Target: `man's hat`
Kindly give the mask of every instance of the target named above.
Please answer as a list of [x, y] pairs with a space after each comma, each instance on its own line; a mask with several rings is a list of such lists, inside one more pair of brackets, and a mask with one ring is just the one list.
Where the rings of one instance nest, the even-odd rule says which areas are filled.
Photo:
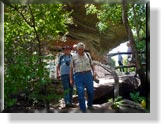
[[77, 45], [77, 50], [81, 48], [85, 49], [85, 44], [81, 42], [80, 41]]

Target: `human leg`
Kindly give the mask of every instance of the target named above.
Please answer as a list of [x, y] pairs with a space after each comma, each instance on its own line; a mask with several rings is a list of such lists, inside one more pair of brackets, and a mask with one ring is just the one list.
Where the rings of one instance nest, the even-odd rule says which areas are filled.
[[66, 105], [70, 104], [70, 95], [69, 97], [70, 87], [69, 89], [70, 86], [69, 79], [68, 75], [62, 75], [61, 78], [62, 83], [64, 90], [64, 97], [65, 103]]
[[83, 79], [81, 74], [79, 73], [78, 72], [75, 76], [75, 77], [74, 81], [77, 89], [78, 97], [80, 109], [84, 112], [86, 112], [86, 108], [84, 94], [84, 86], [82, 80]]
[[122, 65], [121, 61], [118, 61], [119, 66], [120, 68], [119, 67], [120, 71], [121, 73], [122, 71], [122, 67], [121, 69]]
[[88, 107], [92, 107], [93, 103], [94, 93], [93, 81], [93, 77], [91, 72], [89, 72], [83, 75], [85, 76], [83, 77], [84, 81], [84, 85], [86, 86], [88, 97], [88, 105], [87, 103]]
[[69, 84], [70, 85], [69, 90], [69, 103], [72, 104], [72, 100], [73, 90], [73, 86], [72, 86]]

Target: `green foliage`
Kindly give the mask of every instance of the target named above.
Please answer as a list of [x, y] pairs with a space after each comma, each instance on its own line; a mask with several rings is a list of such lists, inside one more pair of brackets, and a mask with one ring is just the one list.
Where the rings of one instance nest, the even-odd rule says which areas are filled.
[[98, 25], [96, 25], [100, 32], [106, 32], [108, 29], [109, 28], [113, 27], [114, 25], [121, 24], [122, 22], [122, 16], [121, 5], [117, 4], [103, 4], [99, 7], [101, 8], [97, 8], [94, 4], [86, 4], [85, 6], [87, 15], [90, 14], [96, 14], [98, 19], [99, 19], [99, 22], [96, 24]]
[[118, 96], [118, 98], [117, 96], [113, 102], [113, 99], [112, 98], [108, 100], [109, 102], [113, 103], [112, 106], [112, 108], [118, 110], [116, 109], [120, 109], [118, 108], [123, 104], [123, 100], [122, 96]]
[[98, 10], [94, 4], [86, 4], [85, 7], [87, 9], [86, 12], [87, 16], [89, 14], [94, 14], [98, 13]]
[[130, 69], [129, 67], [129, 72], [135, 72], [136, 70], [136, 68], [135, 67], [131, 67]]
[[[93, 4], [86, 4], [85, 6], [87, 15], [92, 14], [96, 14], [99, 21], [96, 25], [100, 32], [105, 32], [109, 29], [114, 28], [115, 25], [122, 24], [122, 8], [121, 4], [102, 4], [99, 6], [97, 6]], [[144, 4], [128, 4], [128, 18], [130, 26], [136, 37], [137, 38], [136, 32], [138, 31], [139, 37], [145, 37], [146, 33], [146, 5]]]
[[111, 23], [109, 24], [114, 25], [118, 23], [120, 23], [118, 24], [122, 23], [122, 16], [121, 5], [117, 4], [109, 4], [111, 5], [107, 4], [103, 4], [101, 7], [100, 12], [98, 15], [99, 20], [102, 20], [100, 21]]
[[134, 92], [132, 93], [131, 91], [130, 96], [130, 97], [134, 102], [139, 103], [143, 100], [145, 100], [145, 98], [139, 95], [141, 94], [138, 92]]
[[[128, 18], [130, 26], [136, 36], [136, 31], [138, 31], [138, 33], [140, 37], [140, 38], [145, 36], [146, 34], [146, 5], [144, 4], [130, 4], [128, 8], [129, 8], [128, 14], [129, 16]], [[138, 38], [137, 36], [136, 38]]]
[[146, 63], [146, 40], [143, 40], [139, 41], [141, 40], [136, 40], [136, 47], [137, 51], [141, 52], [145, 52], [144, 53], [139, 55], [141, 63]]
[[142, 41], [136, 40], [136, 49], [141, 52], [146, 51], [146, 40], [140, 40]]
[[55, 97], [57, 99], [61, 96], [55, 96], [54, 93], [49, 94], [46, 87], [50, 82], [49, 74], [46, 68], [46, 61], [45, 63], [46, 58], [44, 55], [39, 53], [42, 49], [42, 47], [39, 47], [39, 41], [37, 38], [37, 34], [40, 41], [45, 41], [55, 39], [57, 39], [59, 33], [67, 33], [67, 24], [73, 23], [70, 17], [70, 13], [63, 10], [64, 5], [60, 4], [53, 4], [45, 5], [47, 4], [31, 5], [23, 5], [13, 4], [12, 7], [6, 6], [5, 5], [4, 24], [4, 36], [5, 34], [4, 41], [4, 49], [5, 49], [4, 53], [5, 57], [4, 61], [5, 71], [4, 88], [5, 108], [9, 107], [15, 104], [17, 100], [11, 96], [17, 96], [21, 91], [27, 93], [30, 100], [33, 100], [34, 104], [42, 101], [44, 102], [49, 101]]
[[[125, 68], [125, 70], [124, 68], [125, 72], [135, 72], [136, 71], [135, 67], [130, 67], [132, 68]], [[128, 62], [127, 57], [125, 57], [124, 56], [123, 61], [124, 66], [128, 66], [129, 65]]]
[[[29, 99], [31, 99], [32, 94], [34, 98], [35, 99], [39, 99], [40, 91], [43, 87], [45, 85], [50, 81], [48, 77], [48, 73], [44, 67], [40, 64], [36, 63], [38, 62], [38, 57], [37, 55], [33, 55], [30, 57], [26, 55], [20, 54], [22, 55], [14, 57], [14, 64], [7, 65], [5, 65], [5, 105], [6, 107], [11, 106], [11, 103], [13, 100], [14, 99], [9, 96], [12, 95], [16, 95], [23, 91], [29, 94], [30, 94]], [[31, 59], [31, 63], [27, 61]], [[6, 68], [6, 66], [7, 66], [9, 67]], [[14, 102], [16, 102], [15, 100]]]
[[[35, 20], [35, 24], [37, 32], [39, 32], [39, 34], [40, 40], [51, 39], [56, 38], [56, 37], [59, 33], [60, 32], [65, 33], [63, 34], [67, 33], [67, 24], [71, 24], [72, 23], [72, 19], [70, 16], [70, 11], [69, 13], [63, 10], [64, 5], [60, 4], [43, 4], [37, 5], [39, 4], [36, 4], [32, 5], [13, 5], [24, 15], [25, 15], [26, 18], [29, 23], [29, 24], [33, 25], [33, 20]], [[23, 20], [22, 18], [21, 22]], [[34, 19], [32, 18], [34, 17]]]
[[15, 104], [16, 103], [16, 99], [12, 99], [12, 100], [8, 102], [8, 105], [9, 107]]

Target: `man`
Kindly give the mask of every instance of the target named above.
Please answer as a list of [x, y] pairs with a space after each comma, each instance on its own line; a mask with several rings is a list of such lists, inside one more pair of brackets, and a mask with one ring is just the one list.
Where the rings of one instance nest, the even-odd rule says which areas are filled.
[[118, 50], [118, 63], [120, 67], [120, 72], [124, 72], [124, 68], [122, 68], [123, 66], [123, 58], [121, 54], [120, 54]]
[[[76, 86], [78, 95], [79, 103], [80, 108], [82, 112], [86, 112], [85, 98], [84, 95], [84, 88], [88, 89], [87, 90], [88, 98], [88, 104], [87, 104], [89, 109], [91, 109], [94, 107], [92, 106], [93, 104], [94, 91], [93, 86], [93, 76], [95, 77], [96, 77], [96, 73], [94, 71], [94, 67], [90, 54], [84, 51], [85, 49], [85, 44], [81, 42], [80, 41], [77, 45], [77, 53], [72, 56], [72, 58], [70, 66], [70, 83], [73, 84], [73, 69], [75, 73], [74, 78], [74, 82]], [[92, 74], [91, 70], [92, 72], [93, 70], [93, 75]]]
[[70, 79], [69, 75], [70, 71], [70, 62], [72, 57], [70, 53], [71, 52], [71, 48], [69, 46], [65, 46], [63, 49], [64, 50], [62, 55], [59, 58], [57, 68], [57, 78], [59, 79], [61, 77], [62, 84], [64, 89], [64, 98], [66, 107], [72, 107], [72, 101], [73, 87], [70, 83]]

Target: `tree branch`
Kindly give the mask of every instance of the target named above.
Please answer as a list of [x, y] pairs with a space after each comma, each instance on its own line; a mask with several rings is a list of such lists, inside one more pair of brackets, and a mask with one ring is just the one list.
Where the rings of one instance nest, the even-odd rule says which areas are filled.
[[10, 4], [11, 9], [12, 8], [14, 8], [14, 10], [16, 10], [21, 16], [26, 23], [31, 27], [33, 26], [30, 21], [27, 20], [23, 14], [21, 10], [20, 12], [19, 9], [17, 7]]
[[[38, 41], [39, 45], [38, 47], [39, 51], [39, 56], [41, 56], [41, 43], [39, 35], [36, 29], [36, 25], [35, 18], [33, 14], [32, 10], [29, 4], [28, 3], [28, 8], [29, 6], [30, 13], [32, 17], [32, 21], [33, 25], [32, 26], [35, 32], [37, 41]], [[40, 59], [40, 63], [41, 63], [41, 59], [39, 58]]]

